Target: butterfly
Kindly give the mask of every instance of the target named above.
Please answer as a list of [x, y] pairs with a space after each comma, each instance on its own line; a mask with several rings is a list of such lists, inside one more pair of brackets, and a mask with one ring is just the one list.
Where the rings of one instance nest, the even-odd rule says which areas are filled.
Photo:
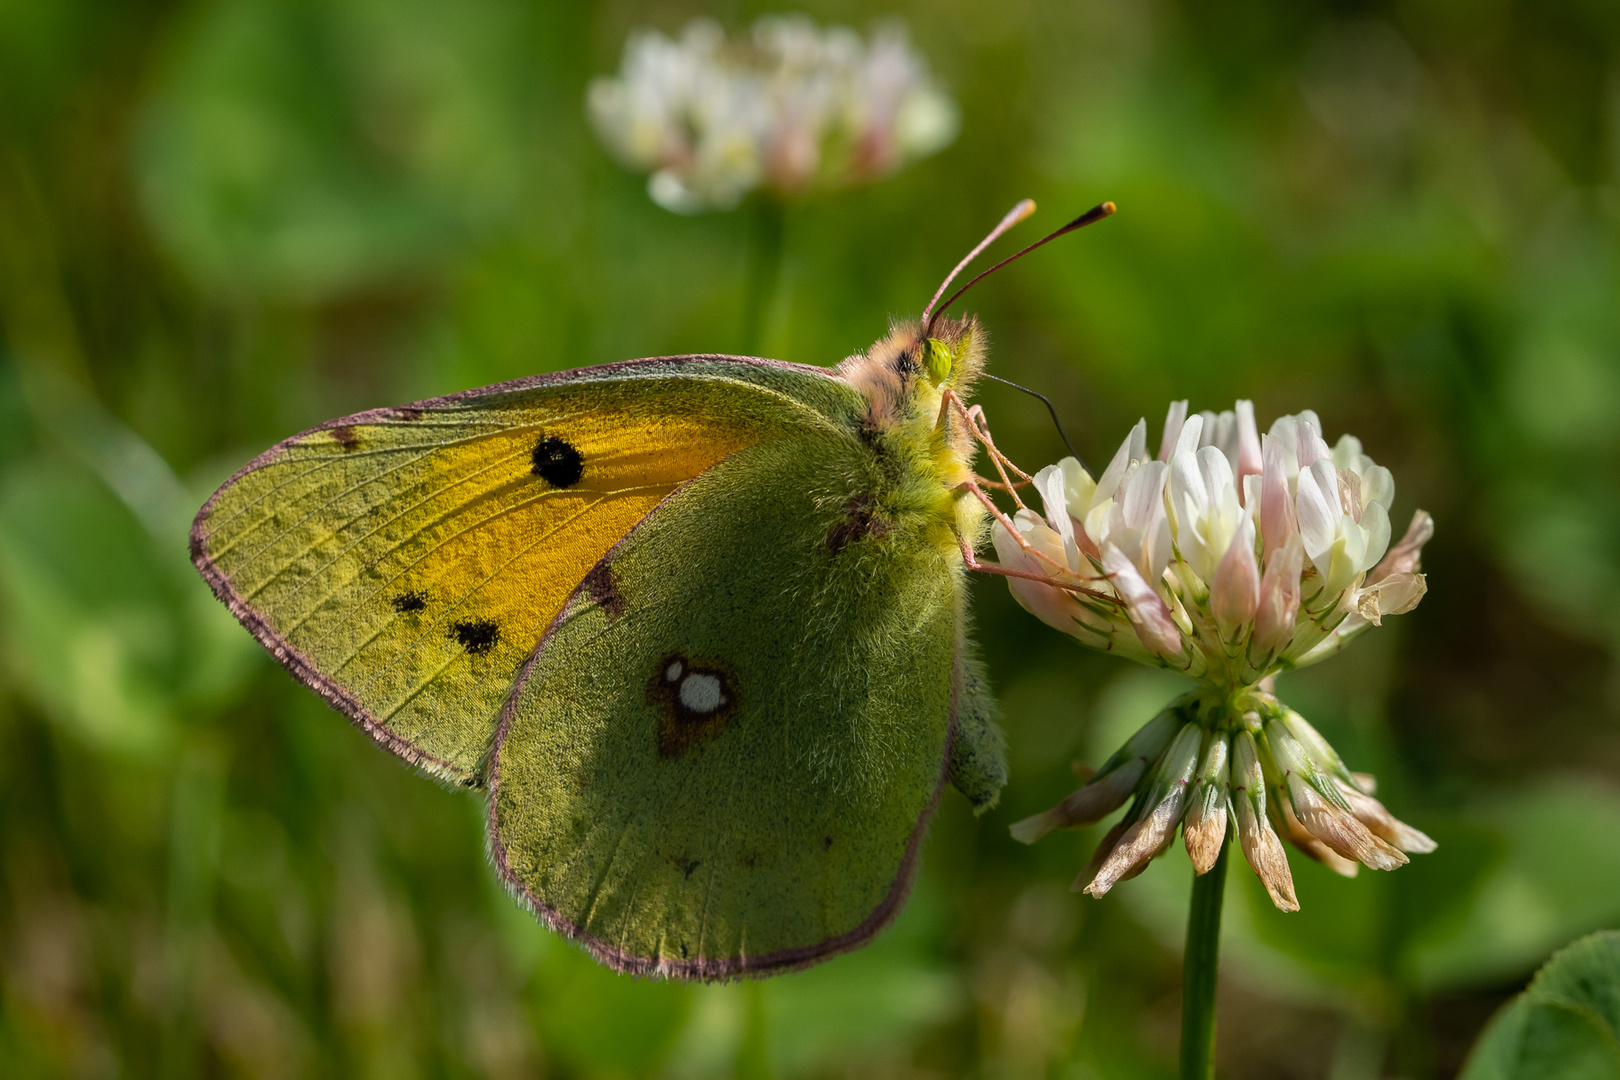
[[[832, 369], [722, 354], [658, 357], [543, 375], [334, 420], [285, 440], [246, 465], [201, 507], [191, 533], [191, 557], [209, 586], [275, 659], [388, 750], [435, 777], [485, 793], [491, 856], [505, 884], [545, 922], [620, 972], [717, 980], [794, 969], [864, 944], [897, 914], [910, 884], [928, 822], [948, 782], [981, 811], [994, 803], [1007, 774], [1003, 737], [968, 630], [966, 575], [989, 513], [972, 478], [979, 433], [966, 401], [984, 365], [984, 336], [975, 318], [942, 318], [944, 288], [1000, 233], [1034, 209], [1026, 199], [957, 266], [923, 314]], [[1052, 237], [1113, 212], [1105, 203]]]

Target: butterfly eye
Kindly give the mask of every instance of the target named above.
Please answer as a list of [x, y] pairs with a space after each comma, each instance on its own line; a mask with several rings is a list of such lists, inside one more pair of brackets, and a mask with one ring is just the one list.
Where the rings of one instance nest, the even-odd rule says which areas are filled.
[[953, 368], [954, 358], [950, 349], [944, 342], [930, 337], [927, 341], [927, 354], [926, 361], [931, 380], [937, 384], [944, 382], [949, 376]]

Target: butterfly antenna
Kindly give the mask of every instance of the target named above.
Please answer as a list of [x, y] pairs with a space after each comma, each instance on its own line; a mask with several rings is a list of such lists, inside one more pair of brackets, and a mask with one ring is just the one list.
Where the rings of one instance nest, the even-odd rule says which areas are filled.
[[1001, 220], [955, 267], [942, 282], [923, 311], [922, 320], [925, 326], [932, 327], [931, 312], [953, 280], [980, 254], [992, 243], [1011, 228], [1033, 214], [1036, 208], [1034, 201], [1026, 198], [1017, 203]]
[[989, 373], [984, 373], [984, 377], [1001, 383], [1039, 399], [1046, 405], [1058, 433], [1072, 457], [1083, 464], [1063, 428], [1053, 404], [1044, 394], [1011, 381]]
[[[925, 333], [931, 330], [934, 321], [958, 299], [982, 279], [1052, 240], [1106, 218], [1116, 211], [1116, 206], [1111, 200], [1094, 207], [1072, 221], [978, 274], [944, 301], [936, 310], [931, 302], [923, 317]], [[940, 288], [941, 293], [960, 269], [990, 242], [1033, 210], [1033, 202], [1026, 200], [1004, 218], [1002, 222], [958, 267]], [[1029, 208], [1022, 216], [1014, 217], [1026, 204]]]

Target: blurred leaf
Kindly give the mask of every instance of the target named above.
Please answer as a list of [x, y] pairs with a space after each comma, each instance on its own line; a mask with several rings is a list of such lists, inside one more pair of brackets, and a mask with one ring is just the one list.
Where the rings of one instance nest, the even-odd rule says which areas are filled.
[[521, 9], [505, 0], [476, 0], [452, 5], [346, 0], [326, 4], [228, 0], [209, 7], [182, 45], [149, 108], [139, 145], [140, 189], [157, 230], [192, 274], [220, 295], [317, 299], [437, 268], [472, 235], [508, 218], [516, 204], [538, 135], [522, 112], [523, 28]]
[[163, 573], [146, 555], [149, 543], [126, 509], [101, 486], [72, 467], [34, 459], [0, 475], [0, 584], [7, 601], [0, 607], [17, 677], [60, 722], [90, 743], [109, 750], [150, 755], [165, 749], [173, 739], [175, 719], [170, 698], [178, 633]]
[[1620, 862], [1614, 858], [1614, 837], [1620, 834], [1620, 791], [1607, 784], [1574, 779], [1539, 784], [1512, 796], [1481, 804], [1470, 818], [1495, 830], [1502, 839], [1501, 858], [1482, 883], [1465, 917], [1449, 931], [1417, 943], [1410, 961], [1415, 976], [1427, 987], [1457, 986], [1510, 977], [1529, 968], [1559, 944], [1581, 933], [1620, 920]]
[[1609, 931], [1584, 938], [1555, 955], [1538, 974], [1528, 989], [1499, 1012], [1475, 1047], [1462, 1074], [1462, 1080], [1604, 1080], [1620, 1075], [1620, 932]]
[[945, 1022], [959, 1012], [966, 998], [959, 976], [930, 956], [938, 920], [926, 886], [920, 886], [895, 924], [868, 947], [799, 974], [770, 981], [764, 987], [765, 1022], [771, 1062], [783, 1076], [813, 1075], [858, 1062], [874, 1063], [900, 1054], [925, 1028]]
[[534, 1012], [545, 1044], [558, 1059], [585, 1075], [645, 1075], [655, 1070], [670, 1048], [688, 1012], [691, 989], [681, 984], [634, 979], [612, 973], [575, 947], [549, 950], [532, 986]]

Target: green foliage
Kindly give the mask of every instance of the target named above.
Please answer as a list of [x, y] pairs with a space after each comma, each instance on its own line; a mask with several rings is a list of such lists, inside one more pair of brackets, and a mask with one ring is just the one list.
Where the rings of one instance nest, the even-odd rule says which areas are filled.
[[[0, 1048], [5, 1075], [793, 1076], [911, 1072], [1006, 1077], [1170, 1076], [1188, 866], [1170, 856], [1099, 903], [1067, 893], [1099, 830], [1014, 845], [1005, 827], [1071, 791], [1073, 759], [1096, 763], [1175, 692], [1173, 681], [1084, 654], [1015, 607], [1000, 581], [974, 586], [987, 677], [1002, 706], [1012, 773], [1001, 805], [979, 817], [948, 793], [908, 910], [869, 950], [758, 986], [685, 987], [619, 978], [552, 936], [504, 895], [481, 852], [482, 808], [399, 767], [264, 659], [186, 565], [184, 521], [252, 453], [327, 417], [543, 371], [662, 353], [745, 349], [750, 231], [768, 212], [681, 218], [657, 209], [591, 138], [582, 98], [637, 24], [675, 30], [701, 11], [739, 28], [766, 5], [211, 0], [194, 4], [0, 3]], [[1131, 422], [1184, 395], [1199, 409], [1253, 396], [1261, 417], [1315, 407], [1332, 435], [1351, 429], [1398, 478], [1397, 517], [1421, 505], [1437, 518], [1424, 605], [1281, 689], [1396, 811], [1442, 845], [1398, 872], [1345, 881], [1296, 859], [1300, 914], [1275, 914], [1245, 871], [1231, 874], [1219, 1070], [1227, 1077], [1449, 1075], [1492, 1010], [1564, 941], [1620, 920], [1613, 839], [1620, 822], [1620, 425], [1620, 219], [1615, 215], [1618, 9], [1586, 0], [1382, 0], [1356, 6], [1123, 0], [895, 4], [963, 109], [959, 141], [880, 185], [785, 208], [781, 278], [759, 331], [765, 353], [830, 364], [920, 308], [944, 271], [1021, 196], [1043, 207], [1021, 236], [1109, 198], [1120, 213], [1001, 272], [964, 299], [990, 331], [990, 370], [1048, 393], [1087, 462], [1106, 461]], [[992, 384], [980, 391], [1000, 445], [1028, 467], [1064, 453], [1041, 405]], [[862, 25], [864, 9], [817, 0], [812, 15]]]
[[1542, 968], [1528, 988], [1495, 1017], [1472, 1054], [1461, 1080], [1580, 1080], [1612, 1077], [1620, 1073], [1620, 932], [1609, 931], [1588, 936], [1560, 951]]

